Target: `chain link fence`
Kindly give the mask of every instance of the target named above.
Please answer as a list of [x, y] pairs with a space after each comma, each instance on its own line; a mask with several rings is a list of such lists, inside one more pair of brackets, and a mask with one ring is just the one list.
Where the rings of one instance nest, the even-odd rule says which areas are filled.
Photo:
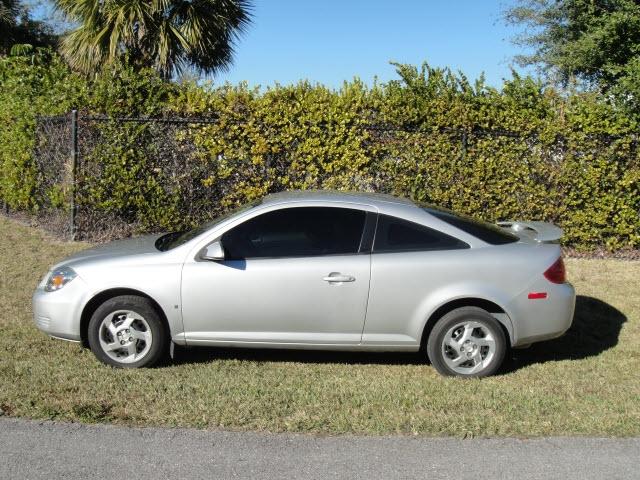
[[[58, 237], [70, 239], [100, 241], [126, 237], [138, 233], [164, 230], [162, 219], [154, 218], [153, 207], [160, 211], [170, 210], [174, 223], [186, 227], [206, 221], [234, 205], [220, 205], [220, 200], [226, 197], [235, 185], [244, 181], [242, 175], [267, 179], [287, 172], [289, 166], [295, 159], [298, 143], [308, 139], [294, 138], [287, 149], [274, 155], [267, 155], [264, 164], [253, 164], [249, 158], [243, 159], [244, 168], [220, 179], [221, 164], [227, 163], [222, 154], [213, 159], [206, 138], [206, 127], [218, 124], [218, 118], [141, 118], [86, 115], [74, 111], [65, 116], [39, 117], [37, 121], [34, 156], [38, 179], [36, 197], [40, 209], [32, 216], [37, 223]], [[425, 132], [382, 125], [363, 126], [369, 133], [364, 148], [373, 150], [380, 145], [411, 145], [417, 136], [424, 136]], [[452, 146], [448, 154], [463, 155], [469, 141], [469, 135], [453, 129], [429, 131], [430, 138], [442, 137]], [[373, 174], [349, 179], [353, 187], [362, 190], [384, 190], [384, 179]], [[322, 188], [332, 173], [319, 174], [315, 186]], [[332, 128], [331, 124], [314, 124], [311, 128], [323, 130]], [[139, 185], [149, 179], [148, 189], [142, 192]], [[141, 215], [140, 202], [150, 207]], [[130, 175], [131, 189], [127, 188], [127, 180], [122, 174]], [[303, 175], [289, 180], [300, 182], [306, 181]], [[282, 190], [274, 184], [267, 194]], [[267, 136], [273, 126], [262, 126]], [[219, 180], [214, 184], [210, 183], [213, 177]], [[500, 132], [507, 138], [510, 132]]]
[[[40, 117], [37, 121], [34, 157], [38, 180], [36, 197], [39, 208], [34, 215], [36, 222], [56, 236], [69, 239], [104, 240], [124, 237], [146, 230], [158, 230], [158, 225], [141, 225], [136, 206], [121, 202], [125, 207], [114, 208], [111, 204], [117, 195], [127, 195], [127, 179], [121, 177], [122, 172], [132, 173], [131, 184], [137, 183], [146, 176], [155, 180], [164, 197], [178, 191], [184, 202], [180, 214], [195, 221], [208, 215], [203, 211], [196, 211], [198, 205], [213, 201], [202, 183], [202, 173], [193, 168], [197, 158], [203, 154], [193, 142], [188, 140], [188, 129], [214, 123], [214, 119], [205, 118], [183, 119], [120, 118], [103, 116], [79, 115], [76, 110], [64, 116]], [[110, 189], [109, 184], [117, 184], [118, 188]], [[131, 191], [132, 195], [139, 195], [139, 191]]]
[[32, 214], [40, 225], [61, 238], [73, 238], [73, 226], [75, 222], [72, 218], [73, 209], [72, 190], [75, 183], [75, 176], [72, 153], [74, 146], [72, 118], [71, 114], [63, 116], [39, 117], [36, 124], [36, 141], [33, 155], [35, 163], [37, 179], [36, 201], [39, 208]]
[[[295, 135], [277, 149], [268, 143], [287, 126], [221, 122], [216, 116], [187, 118], [122, 118], [84, 114], [74, 111], [64, 116], [38, 118], [34, 156], [38, 179], [36, 197], [39, 208], [34, 215], [39, 224], [59, 237], [97, 241], [121, 238], [140, 233], [182, 229], [204, 222], [251, 198], [289, 188], [331, 188], [399, 193], [423, 200], [424, 185], [430, 185], [430, 196], [451, 207], [464, 192], [467, 210], [484, 212], [489, 202], [499, 206], [506, 196], [492, 195], [491, 188], [506, 188], [513, 212], [525, 205], [535, 206], [526, 212], [532, 217], [558, 223], [572, 185], [559, 180], [566, 162], [583, 162], [587, 169], [593, 159], [605, 158], [617, 163], [620, 156], [634, 162], [637, 156], [636, 138], [584, 137], [580, 140], [561, 138], [542, 140], [534, 135], [525, 136], [502, 130], [440, 128], [427, 130], [383, 124], [358, 124], [345, 131], [330, 123], [308, 124], [305, 135]], [[302, 146], [330, 141], [338, 144], [351, 134], [364, 132], [356, 143], [359, 154], [352, 162], [362, 162], [362, 166], [342, 171], [304, 157]], [[235, 128], [260, 130], [259, 145], [250, 145], [242, 135], [233, 133]], [[486, 191], [463, 191], [470, 175], [483, 179], [472, 184], [488, 185]], [[501, 178], [496, 181], [496, 167], [489, 158], [503, 158]], [[226, 150], [217, 146], [217, 136], [226, 136]]]

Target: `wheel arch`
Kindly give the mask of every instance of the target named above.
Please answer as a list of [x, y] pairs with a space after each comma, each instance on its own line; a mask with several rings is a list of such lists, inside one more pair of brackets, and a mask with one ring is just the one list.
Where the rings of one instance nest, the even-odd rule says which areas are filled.
[[478, 297], [465, 297], [448, 301], [436, 308], [429, 316], [423, 328], [420, 343], [420, 348], [425, 350], [430, 333], [438, 320], [448, 313], [458, 308], [465, 307], [478, 307], [494, 315], [503, 330], [506, 338], [512, 343], [513, 339], [512, 333], [513, 329], [510, 318], [504, 308], [492, 301]]
[[161, 319], [168, 334], [170, 331], [168, 319], [164, 311], [157, 301], [149, 295], [141, 291], [130, 288], [112, 288], [100, 292], [96, 294], [87, 302], [83, 308], [80, 319], [80, 329], [81, 343], [83, 347], [89, 348], [88, 335], [88, 327], [91, 317], [98, 307], [108, 300], [115, 297], [123, 295], [130, 295], [142, 297], [148, 299], [151, 303], [154, 309]]

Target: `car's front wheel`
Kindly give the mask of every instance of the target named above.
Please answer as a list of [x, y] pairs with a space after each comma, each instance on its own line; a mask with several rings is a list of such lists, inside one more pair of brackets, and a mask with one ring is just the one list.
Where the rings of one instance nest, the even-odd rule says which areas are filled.
[[88, 334], [89, 346], [97, 358], [105, 364], [123, 368], [135, 368], [152, 366], [167, 354], [168, 334], [160, 317], [154, 308], [150, 300], [144, 297], [127, 295], [112, 298], [106, 301], [96, 309], [91, 318], [88, 327]]
[[427, 352], [432, 364], [440, 374], [448, 376], [473, 377], [484, 377], [494, 374], [502, 364], [507, 350], [507, 344], [506, 337], [499, 323], [489, 312], [477, 307], [463, 307], [451, 311], [438, 320], [430, 333], [427, 344]]

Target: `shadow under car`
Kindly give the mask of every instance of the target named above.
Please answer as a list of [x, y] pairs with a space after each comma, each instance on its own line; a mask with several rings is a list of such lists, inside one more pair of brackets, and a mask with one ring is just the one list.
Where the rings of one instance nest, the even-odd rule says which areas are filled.
[[[614, 307], [603, 301], [592, 297], [577, 295], [573, 325], [562, 337], [534, 344], [530, 348], [520, 349], [511, 349], [507, 354], [507, 359], [501, 373], [508, 373], [532, 364], [564, 360], [578, 360], [597, 355], [617, 345], [620, 331], [627, 319], [625, 315]], [[251, 348], [203, 347], [178, 348], [172, 364], [202, 363], [226, 359], [251, 361], [286, 362], [327, 364], [344, 364], [417, 365], [429, 363], [425, 352], [356, 352], [309, 350]]]

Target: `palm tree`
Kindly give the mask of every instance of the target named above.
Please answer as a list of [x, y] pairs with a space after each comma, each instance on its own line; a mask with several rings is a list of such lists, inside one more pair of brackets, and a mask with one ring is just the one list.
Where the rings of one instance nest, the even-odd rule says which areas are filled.
[[15, 27], [15, 18], [18, 14], [18, 9], [15, 1], [7, 0], [2, 0], [0, 3], [0, 31], [5, 33], [3, 36], [7, 36], [11, 29]]
[[0, 0], [0, 54], [7, 54], [14, 51], [24, 51], [36, 47], [50, 47], [56, 44], [57, 38], [50, 27], [45, 22], [33, 20], [27, 3], [16, 0]]
[[63, 38], [61, 50], [72, 68], [87, 74], [94, 72], [102, 66], [124, 57], [132, 64], [139, 67], [154, 67], [166, 80], [189, 70], [209, 75], [228, 68], [232, 60], [234, 43], [251, 21], [250, 11], [252, 7], [251, 0], [54, 0], [55, 7], [79, 26]]

